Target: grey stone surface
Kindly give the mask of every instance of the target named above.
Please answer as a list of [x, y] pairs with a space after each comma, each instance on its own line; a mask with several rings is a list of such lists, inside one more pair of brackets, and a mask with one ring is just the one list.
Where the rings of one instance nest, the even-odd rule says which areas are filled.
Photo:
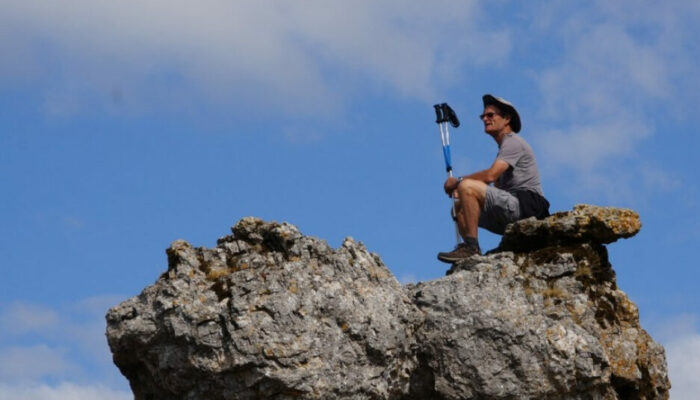
[[638, 214], [632, 210], [619, 208], [579, 204], [572, 211], [555, 213], [549, 217], [539, 220], [533, 217], [516, 222], [508, 226], [499, 246], [501, 250], [519, 251], [540, 248], [551, 245], [580, 242], [592, 242], [604, 244], [611, 243], [621, 238], [628, 238], [634, 236], [641, 228], [641, 223]]
[[526, 253], [502, 252], [474, 258], [454, 266], [447, 278], [415, 285], [410, 289], [415, 302], [426, 314], [424, 326], [418, 332], [420, 367], [432, 371], [434, 381], [433, 392], [422, 392], [423, 398], [556, 399], [648, 399], [667, 398], [669, 386], [663, 349], [641, 329], [636, 308], [616, 286], [613, 271], [608, 263], [606, 250], [601, 244], [579, 244], [566, 247], [547, 248]]
[[[577, 208], [572, 216], [559, 215], [559, 220], [569, 218], [566, 241], [551, 240], [553, 234], [539, 235], [541, 246], [521, 232], [542, 232], [541, 221], [527, 222], [539, 226], [532, 230], [525, 225], [510, 232], [523, 240], [504, 237], [514, 251], [499, 250], [486, 256], [476, 256], [452, 266], [444, 278], [402, 287], [379, 258], [350, 237], [336, 250], [321, 240], [302, 235], [295, 226], [245, 218], [232, 227], [233, 235], [221, 238], [214, 249], [196, 248], [178, 240], [167, 250], [169, 270], [143, 292], [108, 311], [107, 336], [116, 364], [129, 381], [136, 399], [608, 399], [666, 399], [670, 388], [663, 349], [640, 327], [636, 306], [619, 290], [603, 244], [610, 240], [610, 228], [600, 228], [600, 208]], [[614, 215], [630, 215], [606, 208], [607, 225], [617, 226], [616, 235], [628, 236], [630, 221], [616, 221]]]
[[265, 223], [259, 219], [245, 218], [233, 228], [235, 235], [220, 239], [215, 249], [194, 248], [184, 241], [175, 241], [168, 250], [169, 269], [154, 285], [145, 289], [142, 294], [111, 309], [108, 315], [108, 336], [115, 362], [129, 380], [136, 399], [362, 398], [387, 398], [407, 391], [410, 373], [415, 367], [412, 355], [413, 330], [420, 325], [422, 315], [411, 302], [397, 281], [376, 255], [370, 254], [363, 245], [348, 238], [336, 251], [320, 240], [302, 236], [296, 228], [287, 224]]

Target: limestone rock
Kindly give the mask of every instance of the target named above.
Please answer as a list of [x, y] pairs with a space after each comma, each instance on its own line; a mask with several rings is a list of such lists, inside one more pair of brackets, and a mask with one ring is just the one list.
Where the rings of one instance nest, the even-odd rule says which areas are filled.
[[638, 217], [630, 211], [579, 205], [573, 212], [557, 214], [546, 221], [524, 221], [509, 229], [500, 248], [490, 255], [473, 257], [453, 266], [446, 277], [402, 288], [378, 256], [348, 237], [337, 250], [318, 239], [302, 235], [296, 227], [247, 217], [232, 227], [233, 235], [221, 238], [214, 249], [195, 248], [183, 241], [175, 241], [167, 251], [169, 268], [154, 285], [107, 312], [107, 336], [116, 364], [129, 381], [136, 400], [157, 399], [517, 399], [667, 399], [669, 387], [664, 351], [640, 326], [636, 306], [619, 290], [603, 244], [639, 229]]
[[368, 252], [363, 245], [348, 238], [339, 249], [333, 250], [325, 242], [301, 235], [295, 227], [285, 224], [266, 223], [258, 219], [245, 218], [232, 228], [236, 235], [220, 239], [215, 249], [194, 248], [183, 241], [175, 241], [168, 250], [169, 270], [142, 294], [111, 309], [108, 315], [108, 336], [115, 362], [130, 382], [136, 399], [203, 399], [304, 398], [387, 398], [407, 391], [410, 371], [415, 367], [412, 359], [413, 329], [421, 324], [422, 315], [410, 301], [395, 278], [376, 256]]
[[418, 284], [411, 289], [416, 303], [426, 314], [425, 323], [419, 334], [421, 368], [432, 371], [433, 391], [424, 392], [425, 398], [457, 399], [470, 398], [511, 399], [662, 399], [668, 397], [669, 385], [663, 348], [652, 340], [640, 326], [636, 307], [616, 285], [614, 273], [608, 262], [606, 248], [599, 244], [583, 244], [545, 248], [527, 253], [503, 252], [474, 257], [453, 267], [446, 279]]
[[628, 238], [634, 236], [641, 228], [641, 223], [638, 214], [632, 210], [626, 209], [588, 205], [576, 205], [571, 212], [559, 212], [539, 221], [533, 217], [516, 222], [508, 225], [499, 246], [499, 250], [527, 250], [549, 246], [577, 242], [589, 242], [606, 244], [614, 242], [620, 238]]

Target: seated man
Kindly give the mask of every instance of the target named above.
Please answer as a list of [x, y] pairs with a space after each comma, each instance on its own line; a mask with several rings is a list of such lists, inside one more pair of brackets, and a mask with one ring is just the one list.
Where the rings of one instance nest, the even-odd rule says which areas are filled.
[[518, 133], [521, 128], [521, 122], [515, 107], [506, 100], [488, 94], [483, 96], [484, 111], [480, 117], [484, 124], [485, 133], [493, 137], [499, 148], [496, 159], [490, 168], [464, 176], [449, 177], [444, 184], [444, 191], [455, 199], [455, 217], [462, 241], [452, 252], [442, 252], [438, 254], [438, 259], [444, 262], [452, 263], [481, 253], [478, 241], [478, 226], [498, 234], [503, 234], [507, 224], [525, 218], [533, 216], [543, 218], [549, 215], [549, 202], [545, 199], [541, 186], [539, 173], [532, 149]]

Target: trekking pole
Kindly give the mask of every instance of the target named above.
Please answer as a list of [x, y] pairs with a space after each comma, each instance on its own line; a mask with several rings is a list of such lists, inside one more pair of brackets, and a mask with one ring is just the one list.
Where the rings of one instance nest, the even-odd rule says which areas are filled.
[[[451, 156], [449, 138], [449, 129], [448, 122], [455, 128], [459, 127], [460, 123], [455, 113], [447, 103], [443, 103], [439, 104], [435, 104], [434, 107], [436, 115], [436, 122], [439, 126], [443, 152], [446, 170], [448, 177], [453, 177], [452, 173]], [[456, 241], [458, 245], [461, 241], [461, 238], [456, 220], [456, 211], [455, 206], [456, 200], [453, 196], [452, 201], [452, 215], [455, 220]]]

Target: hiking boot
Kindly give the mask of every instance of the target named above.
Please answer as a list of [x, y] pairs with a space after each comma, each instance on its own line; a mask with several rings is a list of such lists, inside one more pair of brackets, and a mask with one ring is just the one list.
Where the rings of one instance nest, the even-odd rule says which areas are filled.
[[448, 263], [454, 263], [461, 260], [466, 259], [474, 255], [481, 255], [480, 249], [478, 245], [472, 245], [464, 243], [460, 243], [454, 250], [450, 252], [442, 252], [438, 253], [437, 257], [440, 261]]

